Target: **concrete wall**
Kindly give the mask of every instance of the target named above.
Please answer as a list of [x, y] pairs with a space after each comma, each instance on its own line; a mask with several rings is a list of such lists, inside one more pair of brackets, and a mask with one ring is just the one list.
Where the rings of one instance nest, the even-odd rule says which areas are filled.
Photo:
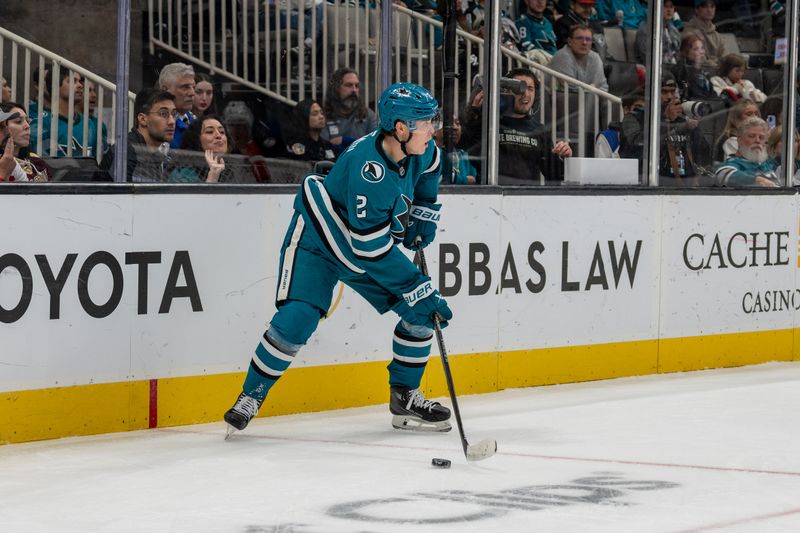
[[[111, 81], [116, 77], [117, 2], [104, 0], [1, 0], [0, 5], [0, 26], [19, 35], [88, 69]], [[143, 16], [147, 4], [146, 0], [131, 0], [130, 66], [129, 75], [130, 90], [137, 92], [142, 87], [143, 39]], [[3, 53], [5, 61], [10, 61], [10, 46], [6, 45]], [[22, 69], [22, 53], [18, 61]]]

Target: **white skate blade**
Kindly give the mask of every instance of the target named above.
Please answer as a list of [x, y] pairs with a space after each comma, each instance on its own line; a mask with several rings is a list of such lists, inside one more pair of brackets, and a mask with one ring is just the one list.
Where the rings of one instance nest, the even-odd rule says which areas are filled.
[[466, 459], [469, 461], [479, 461], [490, 457], [496, 453], [497, 449], [497, 442], [493, 439], [485, 439], [475, 444], [469, 444], [465, 451]]
[[446, 432], [451, 431], [452, 427], [449, 421], [433, 422], [428, 422], [416, 417], [401, 415], [394, 415], [392, 421], [392, 426], [397, 429], [415, 431], [438, 432]]
[[237, 431], [238, 430], [229, 424], [226, 424], [226, 434], [224, 438], [225, 441], [229, 440]]

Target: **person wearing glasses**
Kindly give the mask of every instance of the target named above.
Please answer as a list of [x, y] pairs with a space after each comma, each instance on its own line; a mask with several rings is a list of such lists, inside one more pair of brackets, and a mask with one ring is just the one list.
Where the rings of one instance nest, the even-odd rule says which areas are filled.
[[[149, 88], [139, 92], [134, 102], [134, 114], [136, 118], [136, 124], [128, 134], [127, 163], [126, 181], [141, 182], [165, 182], [172, 168], [172, 161], [170, 153], [170, 144], [173, 140], [176, 121], [175, 97], [171, 92]], [[111, 147], [101, 163], [101, 167], [114, 175], [114, 147]]]
[[553, 55], [549, 68], [575, 79], [608, 92], [608, 84], [605, 74], [602, 60], [598, 54], [592, 50], [593, 32], [589, 26], [580, 24], [571, 27], [566, 45]]
[[30, 121], [23, 107], [17, 103], [9, 101], [0, 104], [0, 182], [45, 182], [50, 181], [52, 173], [47, 164], [36, 154], [30, 151], [31, 132]]

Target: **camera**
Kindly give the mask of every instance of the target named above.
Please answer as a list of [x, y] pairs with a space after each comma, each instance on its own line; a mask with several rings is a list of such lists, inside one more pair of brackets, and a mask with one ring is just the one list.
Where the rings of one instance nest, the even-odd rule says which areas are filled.
[[699, 119], [711, 113], [712, 109], [709, 103], [702, 101], [685, 101], [681, 105], [684, 115], [690, 118]]
[[[527, 85], [525, 81], [511, 78], [501, 77], [499, 81], [500, 93], [510, 93], [520, 95], [524, 94], [527, 90]], [[478, 74], [473, 79], [473, 89], [477, 91], [479, 90], [483, 90], [482, 75]]]

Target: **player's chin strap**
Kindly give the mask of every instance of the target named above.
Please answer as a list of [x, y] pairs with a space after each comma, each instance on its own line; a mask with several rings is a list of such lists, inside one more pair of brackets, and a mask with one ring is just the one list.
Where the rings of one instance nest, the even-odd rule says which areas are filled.
[[409, 131], [409, 135], [407, 140], [405, 141], [400, 140], [398, 136], [397, 137], [396, 128], [392, 134], [392, 135], [395, 139], [400, 144], [401, 148], [402, 151], [405, 156], [409, 156], [409, 154], [406, 149], [406, 144], [410, 141], [413, 136], [414, 131]]

